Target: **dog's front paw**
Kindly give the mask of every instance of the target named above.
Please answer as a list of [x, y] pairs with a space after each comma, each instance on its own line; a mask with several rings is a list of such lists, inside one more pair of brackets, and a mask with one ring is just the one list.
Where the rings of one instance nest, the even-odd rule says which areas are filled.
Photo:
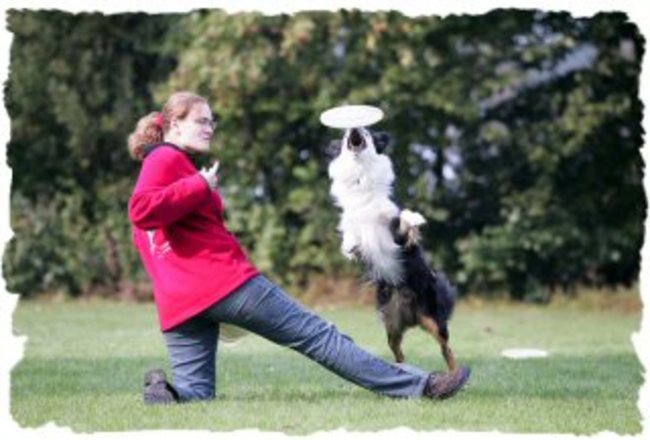
[[342, 238], [341, 247], [341, 251], [348, 260], [352, 260], [358, 258], [358, 250], [359, 242], [354, 235], [348, 232], [344, 232]]
[[400, 220], [410, 227], [418, 227], [426, 223], [426, 219], [419, 213], [406, 209], [400, 212]]
[[357, 246], [353, 246], [347, 247], [344, 245], [341, 246], [341, 251], [347, 260], [354, 260], [357, 258], [358, 254], [358, 248]]

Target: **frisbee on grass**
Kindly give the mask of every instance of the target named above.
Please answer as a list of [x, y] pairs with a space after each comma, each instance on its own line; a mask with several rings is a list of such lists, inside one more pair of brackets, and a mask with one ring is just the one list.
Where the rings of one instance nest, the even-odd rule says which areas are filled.
[[321, 123], [332, 128], [346, 129], [360, 127], [365, 127], [374, 124], [382, 119], [384, 115], [383, 111], [378, 107], [366, 105], [345, 105], [329, 109], [320, 114], [320, 119]]
[[230, 324], [221, 323], [220, 326], [219, 336], [219, 340], [226, 345], [234, 345], [250, 333], [246, 330], [241, 328]]
[[548, 356], [548, 352], [544, 350], [532, 348], [510, 348], [502, 351], [501, 354], [504, 357], [514, 359], [542, 358]]

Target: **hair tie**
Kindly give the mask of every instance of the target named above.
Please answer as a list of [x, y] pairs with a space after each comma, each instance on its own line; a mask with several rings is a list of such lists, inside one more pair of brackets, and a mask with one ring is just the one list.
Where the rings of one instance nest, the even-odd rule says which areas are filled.
[[161, 129], [165, 128], [164, 127], [164, 120], [165, 122], [164, 114], [161, 112], [159, 112], [156, 117], [154, 123], [155, 121], [155, 125]]

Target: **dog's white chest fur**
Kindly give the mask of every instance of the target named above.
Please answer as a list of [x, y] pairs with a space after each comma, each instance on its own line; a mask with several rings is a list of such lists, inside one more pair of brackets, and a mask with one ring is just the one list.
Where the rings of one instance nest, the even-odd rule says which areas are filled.
[[367, 150], [357, 155], [344, 151], [330, 164], [329, 173], [332, 183], [330, 192], [335, 202], [342, 210], [339, 230], [342, 234], [342, 251], [349, 259], [358, 254], [368, 264], [371, 277], [398, 284], [402, 278], [402, 266], [399, 258], [400, 248], [395, 243], [389, 228], [390, 220], [400, 215], [400, 210], [390, 199], [394, 174], [390, 160], [387, 156], [378, 154], [372, 150]]

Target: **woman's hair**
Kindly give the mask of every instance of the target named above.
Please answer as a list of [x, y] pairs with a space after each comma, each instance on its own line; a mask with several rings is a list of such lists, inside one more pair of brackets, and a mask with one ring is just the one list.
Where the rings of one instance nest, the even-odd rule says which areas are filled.
[[198, 103], [207, 103], [206, 99], [193, 93], [184, 91], [172, 94], [169, 98], [161, 111], [155, 111], [148, 114], [141, 118], [137, 123], [134, 132], [129, 135], [128, 140], [128, 147], [131, 157], [137, 160], [142, 160], [147, 146], [154, 144], [163, 142], [165, 133], [168, 131], [171, 119], [184, 119], [190, 111], [193, 106]]

